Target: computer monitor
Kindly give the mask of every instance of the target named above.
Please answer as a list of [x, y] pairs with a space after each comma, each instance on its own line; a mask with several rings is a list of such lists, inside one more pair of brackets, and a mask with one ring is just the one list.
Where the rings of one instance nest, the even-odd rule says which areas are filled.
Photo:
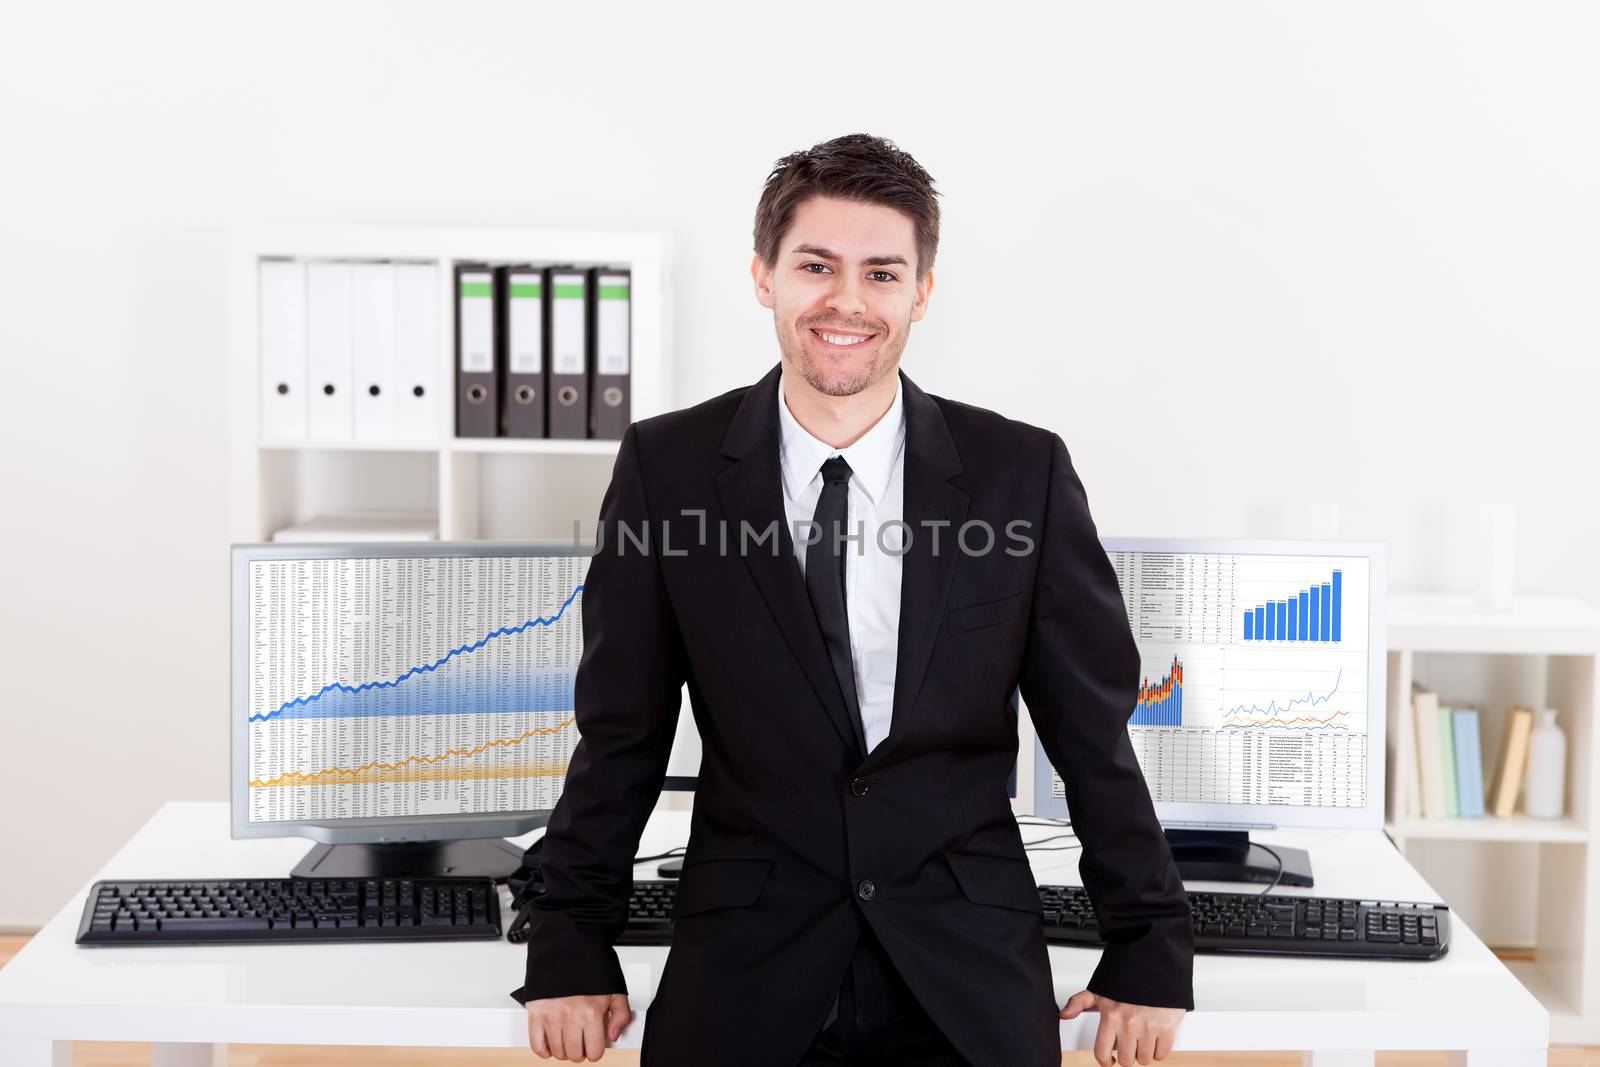
[[[1118, 580], [1142, 661], [1141, 684], [1127, 723], [1131, 742], [1184, 879], [1314, 884], [1306, 851], [1273, 845], [1274, 856], [1249, 841], [1249, 831], [1288, 827], [1381, 828], [1383, 820], [1386, 710], [1385, 551], [1381, 543], [1362, 542], [1101, 538]], [[1043, 816], [1069, 817], [1062, 780], [1035, 738], [1035, 812]]]
[[232, 548], [232, 832], [234, 837], [304, 836], [320, 842], [292, 872], [293, 876], [360, 877], [438, 873], [509, 876], [523, 852], [502, 839], [544, 826], [561, 792], [578, 735], [573, 709], [574, 680], [582, 648], [581, 591], [593, 547], [568, 543], [417, 543], [413, 544], [237, 545]]

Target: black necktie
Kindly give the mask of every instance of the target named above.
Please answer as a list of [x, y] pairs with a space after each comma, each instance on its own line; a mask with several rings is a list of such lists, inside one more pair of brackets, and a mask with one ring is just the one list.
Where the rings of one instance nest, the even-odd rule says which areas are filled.
[[[848, 485], [851, 469], [844, 458], [836, 455], [824, 462], [821, 469], [824, 482], [813, 517], [821, 539], [807, 547], [805, 573], [808, 591], [823, 634], [828, 653], [863, 754], [867, 751], [855, 687], [846, 608], [843, 539], [847, 513]], [[887, 981], [882, 963], [859, 948], [852, 955], [846, 981], [852, 982], [858, 1017], [875, 1019], [885, 1010]], [[839, 1005], [838, 992], [825, 1025], [833, 1024]]]
[[834, 456], [822, 464], [823, 485], [813, 517], [821, 539], [807, 547], [805, 572], [806, 584], [844, 700], [864, 754], [866, 746], [855, 687], [845, 596], [843, 539], [847, 510], [847, 492], [851, 469], [844, 457]]

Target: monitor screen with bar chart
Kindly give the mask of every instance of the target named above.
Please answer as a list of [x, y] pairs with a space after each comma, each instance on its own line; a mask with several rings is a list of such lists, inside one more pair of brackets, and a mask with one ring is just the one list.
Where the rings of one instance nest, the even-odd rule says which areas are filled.
[[[1142, 661], [1138, 691], [1127, 721], [1128, 735], [1164, 825], [1381, 825], [1386, 702], [1383, 629], [1383, 546], [1352, 542], [1237, 542], [1103, 538]], [[1065, 814], [1063, 782], [1040, 748], [1036, 754], [1036, 802], [1042, 813]]]

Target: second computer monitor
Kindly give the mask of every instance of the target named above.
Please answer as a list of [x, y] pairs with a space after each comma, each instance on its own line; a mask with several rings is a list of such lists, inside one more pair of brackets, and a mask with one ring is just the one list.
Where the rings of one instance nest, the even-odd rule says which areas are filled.
[[[1111, 538], [1101, 539], [1119, 581], [1142, 666], [1137, 699], [1128, 716], [1129, 735], [1162, 824], [1170, 828], [1249, 830], [1281, 826], [1382, 827], [1386, 709], [1384, 618], [1385, 560], [1383, 544], [1363, 542], [1238, 541]], [[1038, 814], [1068, 817], [1063, 782], [1035, 740], [1035, 808]]]

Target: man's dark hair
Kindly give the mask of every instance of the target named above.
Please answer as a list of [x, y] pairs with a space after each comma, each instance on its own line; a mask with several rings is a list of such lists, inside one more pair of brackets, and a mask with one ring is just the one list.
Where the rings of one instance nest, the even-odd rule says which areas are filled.
[[933, 266], [938, 244], [940, 213], [932, 178], [914, 158], [886, 139], [860, 133], [837, 137], [779, 159], [765, 183], [755, 215], [754, 246], [765, 267], [773, 268], [779, 253], [778, 245], [789, 228], [798, 204], [817, 196], [884, 205], [901, 211], [913, 220], [917, 250], [917, 278], [925, 275]]

